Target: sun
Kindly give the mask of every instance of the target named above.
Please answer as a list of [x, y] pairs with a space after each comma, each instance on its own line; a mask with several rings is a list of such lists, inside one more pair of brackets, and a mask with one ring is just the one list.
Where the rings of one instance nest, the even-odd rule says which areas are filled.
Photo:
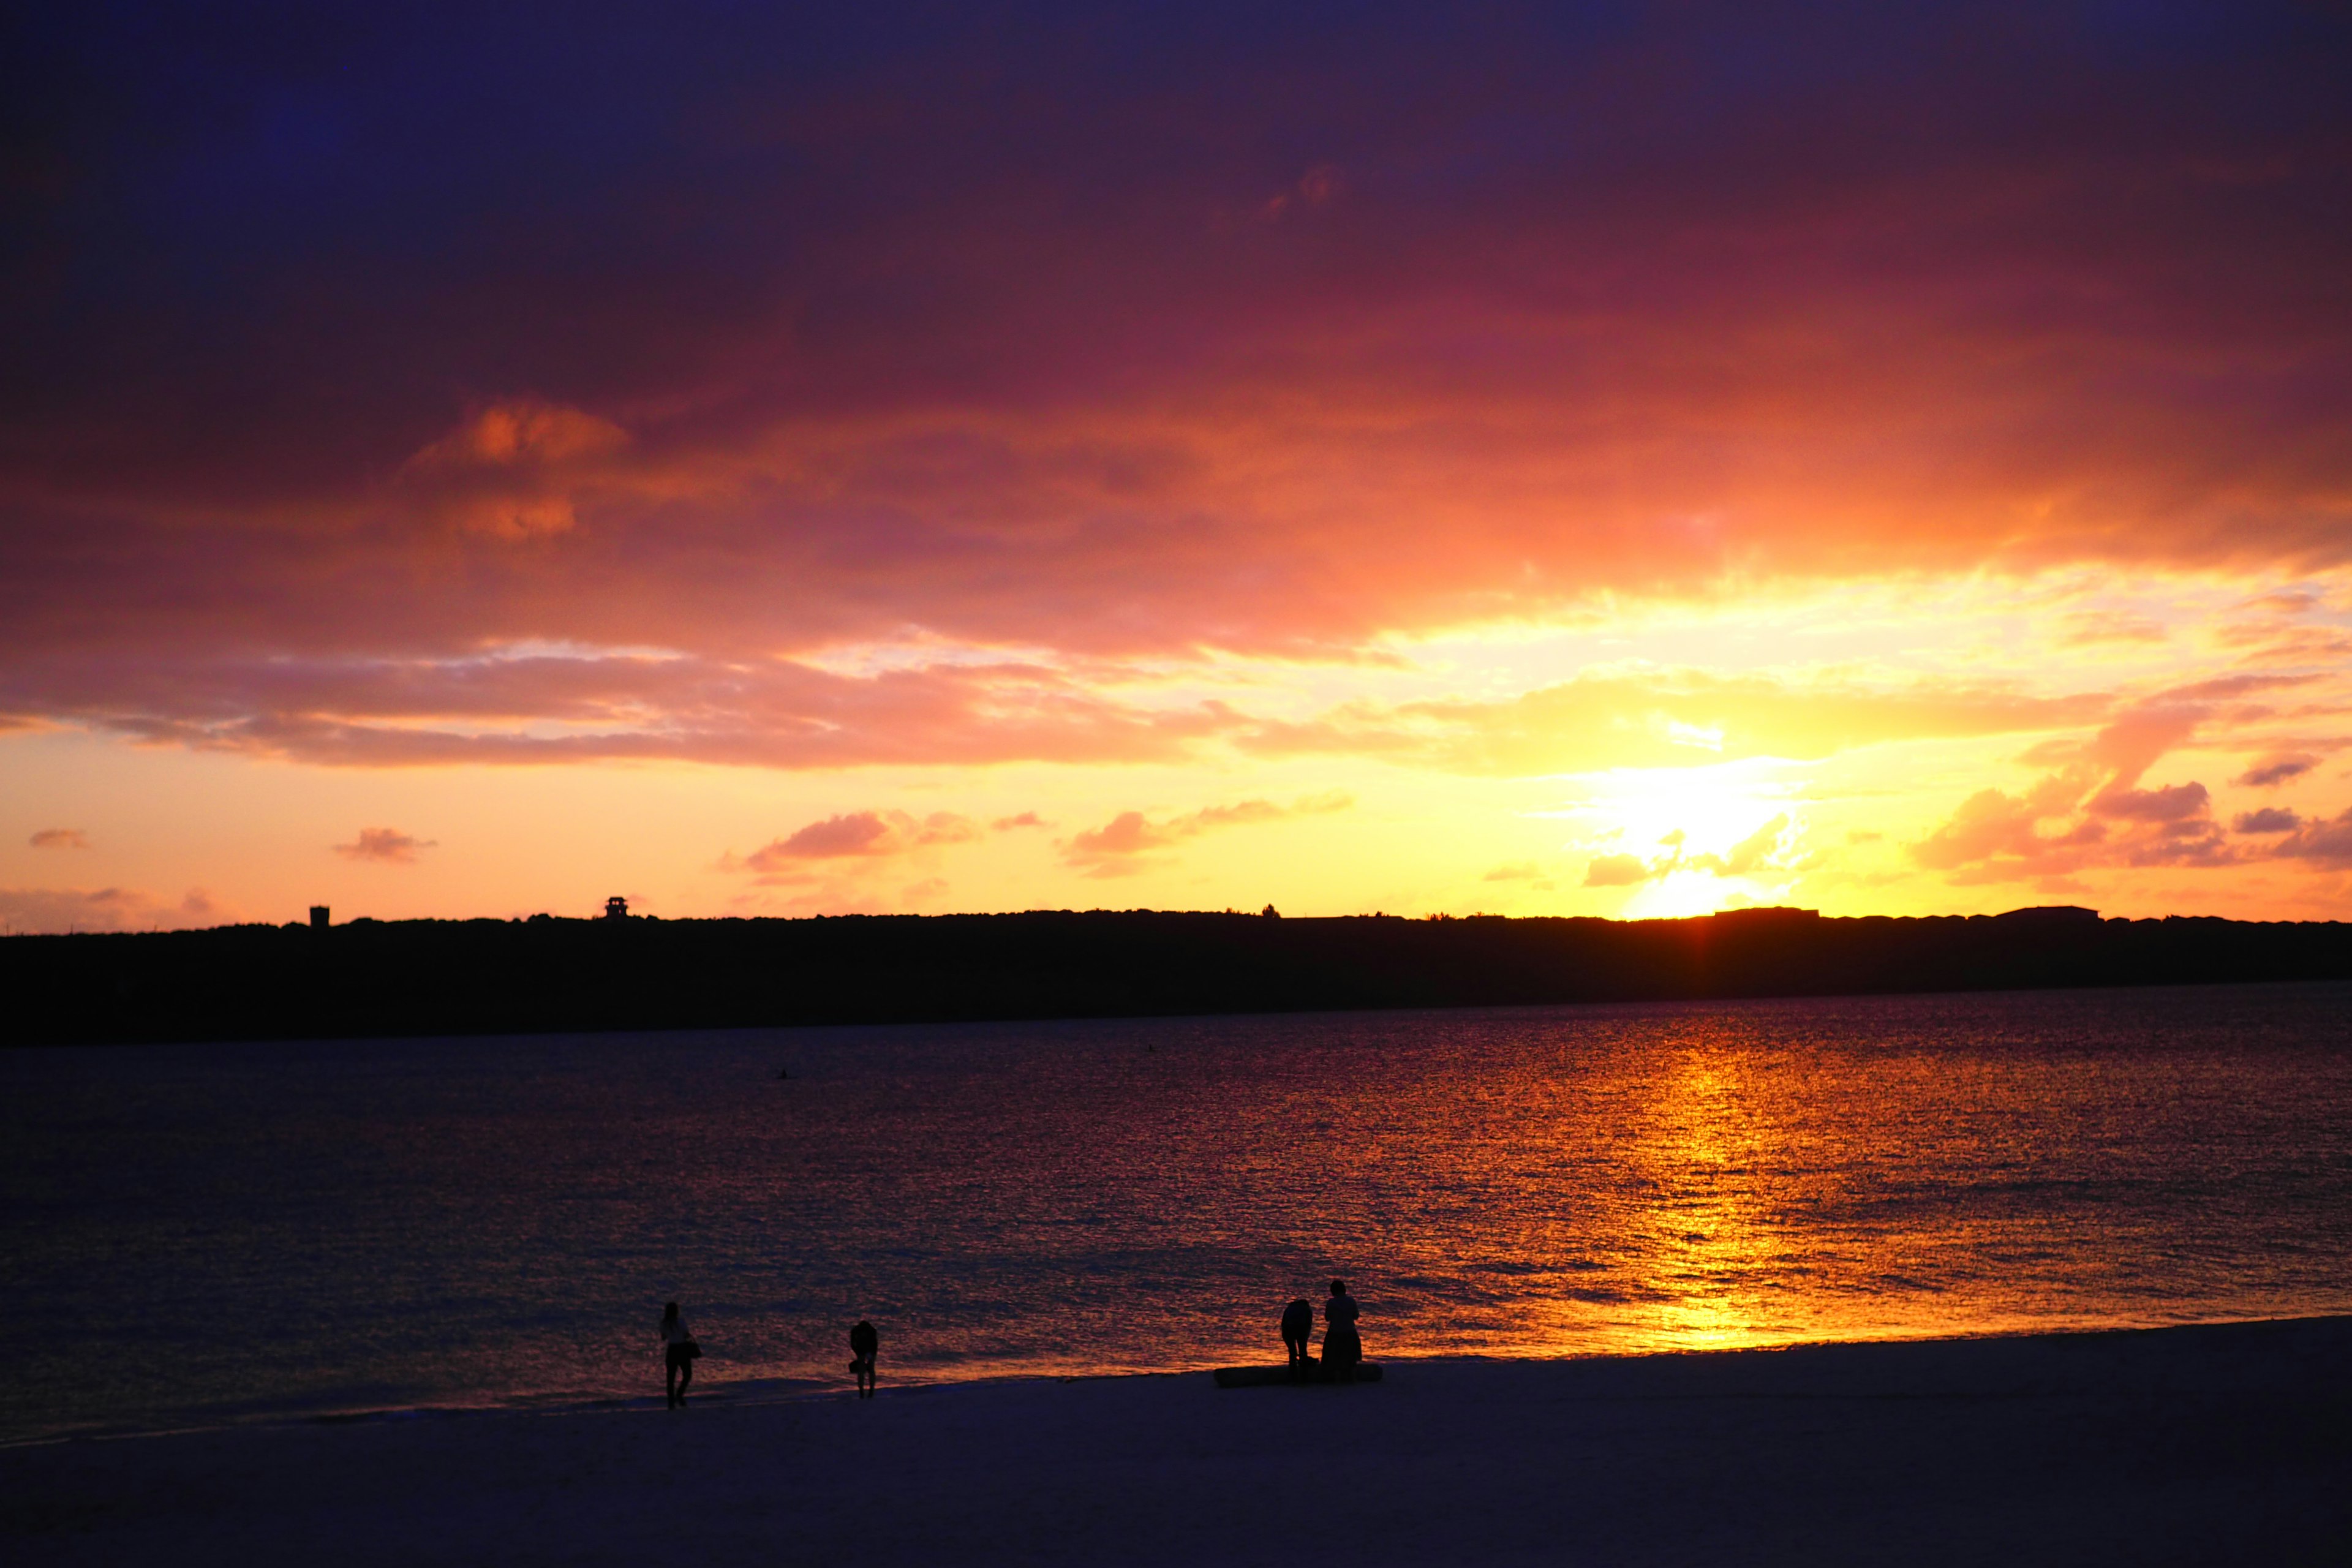
[[1786, 774], [1790, 765], [1780, 759], [1750, 759], [1710, 767], [1615, 771], [1586, 780], [1591, 791], [1574, 817], [1592, 829], [1591, 836], [1568, 847], [1636, 859], [1645, 873], [1635, 886], [1620, 912], [1629, 918], [1672, 918], [1711, 911], [1786, 885], [1791, 879], [1786, 855], [1802, 830], [1791, 800], [1797, 793]]
[[1675, 871], [1640, 887], [1626, 901], [1618, 913], [1621, 919], [1675, 919], [1712, 913], [1722, 908], [1740, 883], [1699, 872]]

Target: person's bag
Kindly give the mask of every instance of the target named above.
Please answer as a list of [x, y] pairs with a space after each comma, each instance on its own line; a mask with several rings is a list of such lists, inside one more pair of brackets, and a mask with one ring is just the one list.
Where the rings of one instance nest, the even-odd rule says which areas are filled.
[[680, 1352], [682, 1357], [688, 1360], [699, 1359], [703, 1353], [698, 1342], [692, 1338], [680, 1342]]

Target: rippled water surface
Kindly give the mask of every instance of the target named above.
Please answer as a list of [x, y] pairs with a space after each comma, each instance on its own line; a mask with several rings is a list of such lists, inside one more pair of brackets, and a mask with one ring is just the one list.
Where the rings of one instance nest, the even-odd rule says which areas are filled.
[[864, 1314], [882, 1328], [885, 1375], [931, 1378], [1196, 1366], [1266, 1354], [1281, 1303], [1338, 1272], [1356, 1282], [1369, 1354], [1562, 1354], [2352, 1310], [2352, 988], [2284, 986], [1558, 1009], [457, 1040], [42, 1050], [0, 1054], [0, 1259], [13, 1300], [0, 1325], [0, 1436], [383, 1406], [642, 1395], [659, 1385], [652, 1328], [661, 1301], [678, 1298], [707, 1349], [704, 1386], [769, 1391], [845, 1378], [845, 1325]]

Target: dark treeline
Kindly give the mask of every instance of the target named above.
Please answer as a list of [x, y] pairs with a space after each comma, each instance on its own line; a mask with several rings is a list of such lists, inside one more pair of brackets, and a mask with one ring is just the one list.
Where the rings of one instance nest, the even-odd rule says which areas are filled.
[[1749, 910], [1687, 920], [1282, 918], [1213, 913], [1104, 912], [753, 921], [566, 920], [354, 922], [328, 928], [247, 926], [181, 932], [16, 937], [0, 941], [0, 984], [7, 999], [0, 1038], [9, 1043], [259, 1038], [694, 1027], [1442, 1006], [2352, 978], [2352, 924], [2238, 922], [2211, 919], [2100, 921], [2089, 910], [2036, 910], [1993, 917], [1821, 919], [1802, 910]]

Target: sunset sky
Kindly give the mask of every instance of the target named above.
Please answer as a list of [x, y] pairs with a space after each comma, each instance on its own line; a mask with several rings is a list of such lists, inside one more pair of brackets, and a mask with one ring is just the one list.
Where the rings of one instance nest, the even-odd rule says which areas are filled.
[[0, 29], [0, 919], [16, 931], [356, 917], [590, 914], [612, 893], [660, 916], [1108, 907], [1645, 916], [1789, 902], [1836, 914], [1975, 912], [2064, 901], [2119, 915], [2352, 916], [2352, 5], [1298, 7], [48, 5]]

